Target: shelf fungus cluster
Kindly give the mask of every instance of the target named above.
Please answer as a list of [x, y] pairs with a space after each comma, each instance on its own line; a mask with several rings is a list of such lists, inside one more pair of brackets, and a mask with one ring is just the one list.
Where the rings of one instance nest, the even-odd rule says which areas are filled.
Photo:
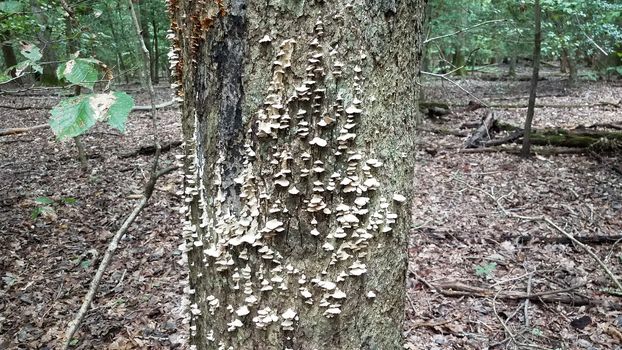
[[[344, 63], [338, 60], [338, 50], [323, 44], [324, 24], [319, 20], [315, 23], [313, 39], [303, 43], [293, 39], [280, 40], [275, 36], [264, 35], [258, 44], [274, 46], [275, 56], [271, 64], [272, 76], [265, 96], [246, 132], [242, 166], [234, 180], [235, 192], [225, 185], [224, 176], [230, 174], [224, 152], [212, 167], [207, 167], [199, 137], [188, 140], [184, 181], [184, 236], [190, 264], [201, 262], [207, 269], [213, 269], [226, 278], [229, 284], [216, 295], [205, 296], [207, 308], [192, 305], [191, 318], [226, 312], [228, 333], [241, 328], [270, 329], [277, 326], [284, 332], [292, 331], [309, 310], [319, 310], [328, 318], [338, 317], [352, 296], [346, 280], [364, 278], [368, 271], [367, 256], [382, 235], [390, 234], [398, 217], [396, 208], [406, 200], [402, 194], [387, 195], [382, 183], [383, 162], [361, 148], [356, 135], [366, 116], [363, 70], [365, 55], [352, 62]], [[293, 243], [314, 242], [311, 256], [295, 256], [298, 247], [286, 247]], [[375, 290], [355, 291], [369, 302], [381, 297]], [[295, 295], [295, 299], [275, 301], [274, 295]], [[219, 343], [219, 334], [212, 332], [210, 339]], [[298, 50], [307, 52], [301, 58]], [[231, 199], [232, 192], [239, 198]]]

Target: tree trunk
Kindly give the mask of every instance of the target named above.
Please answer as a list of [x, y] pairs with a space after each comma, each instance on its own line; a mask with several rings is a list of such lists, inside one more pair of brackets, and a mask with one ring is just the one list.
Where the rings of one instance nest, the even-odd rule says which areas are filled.
[[572, 88], [576, 86], [578, 74], [577, 69], [576, 50], [572, 50], [568, 56], [568, 87]]
[[[116, 54], [117, 64], [117, 73], [119, 78], [123, 77], [126, 84], [129, 84], [129, 78], [124, 59], [122, 54], [123, 52], [123, 45], [116, 31], [113, 16], [108, 16], [108, 23], [111, 34], [115, 45], [114, 50]], [[108, 10], [111, 15], [113, 11], [112, 6], [107, 5]]]
[[462, 76], [466, 75], [466, 70], [464, 67], [466, 62], [464, 54], [460, 45], [456, 44], [455, 46], [454, 44], [454, 52], [452, 60], [453, 69], [455, 69], [454, 75]]
[[508, 76], [511, 78], [515, 78], [516, 76], [517, 56], [517, 54], [516, 53], [512, 53], [511, 57], [509, 59], [509, 63]]
[[[140, 21], [141, 34], [147, 48], [150, 57], [153, 57], [153, 51], [151, 41], [151, 37], [149, 27], [150, 22], [148, 14], [149, 14], [148, 7], [148, 1], [142, 0], [139, 7], [140, 9], [139, 23]], [[154, 81], [155, 72], [154, 71], [154, 63], [153, 58], [150, 62], [149, 71], [150, 76], [152, 81]]]
[[[14, 49], [13, 44], [10, 40], [11, 34], [8, 32], [0, 35], [0, 40], [2, 41], [1, 46], [5, 67], [8, 68], [16, 66], [18, 62], [16, 56]], [[11, 77], [15, 77], [15, 67], [8, 72]]]
[[207, 2], [183, 0], [170, 2], [176, 38], [172, 69], [181, 85], [179, 94], [184, 96], [182, 120], [185, 149], [185, 235], [190, 271], [191, 341], [199, 349], [401, 349], [404, 312], [407, 235], [411, 221], [410, 202], [414, 192], [412, 158], [415, 143], [416, 85], [422, 39], [423, 0], [350, 2], [346, 0], [324, 1], [257, 1], [239, 0]]
[[530, 96], [528, 102], [527, 116], [525, 120], [523, 142], [521, 151], [521, 155], [526, 158], [530, 156], [530, 149], [531, 145], [530, 140], [532, 123], [535, 111], [535, 106], [537, 91], [537, 86], [539, 75], [539, 71], [541, 51], [541, 8], [540, 1], [536, 0], [534, 7], [535, 26], [532, 75], [530, 87]]
[[37, 1], [31, 0], [30, 3], [33, 13], [34, 13], [40, 28], [38, 35], [39, 45], [42, 54], [42, 58], [41, 60], [43, 68], [43, 72], [40, 79], [41, 82], [46, 85], [58, 85], [58, 79], [56, 75], [56, 68], [58, 64], [57, 59], [56, 46], [52, 39], [52, 29], [48, 22], [48, 18], [45, 10], [40, 7]]
[[159, 60], [160, 56], [158, 34], [158, 28], [155, 13], [152, 12], [152, 18], [151, 23], [153, 31], [153, 41], [152, 58], [150, 63], [152, 67], [151, 69], [153, 73], [152, 78], [155, 85], [159, 84], [159, 75], [160, 71], [159, 66]]

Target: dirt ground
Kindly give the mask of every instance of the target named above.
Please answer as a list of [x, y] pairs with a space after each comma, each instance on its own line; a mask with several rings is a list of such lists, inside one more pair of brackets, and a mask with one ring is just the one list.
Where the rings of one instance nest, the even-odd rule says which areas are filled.
[[[621, 163], [618, 155], [606, 155], [599, 159], [589, 155], [538, 156], [526, 161], [507, 153], [464, 154], [458, 151], [465, 138], [421, 131], [419, 151], [411, 156], [418, 189], [413, 210], [415, 224], [411, 236], [406, 335], [408, 349], [622, 349], [622, 298], [611, 294], [612, 283], [594, 259], [578, 246], [554, 239], [563, 236], [543, 220], [520, 219], [515, 216], [546, 216], [561, 229], [578, 236], [622, 236], [622, 175], [612, 169]], [[121, 157], [126, 153], [150, 143], [149, 119], [145, 113], [132, 113], [126, 135], [100, 125], [82, 139], [90, 156], [88, 172], [81, 171], [73, 142], [57, 143], [48, 129], [0, 138], [0, 325], [0, 349], [53, 349], [80, 304], [110, 238], [135, 203], [149, 169], [150, 156]], [[187, 327], [182, 299], [185, 266], [180, 264], [181, 225], [178, 210], [179, 172], [162, 177], [148, 207], [125, 236], [77, 336], [76, 349], [186, 349]], [[539, 84], [543, 103], [595, 105], [576, 108], [539, 108], [533, 125], [571, 127], [607, 122], [622, 123], [622, 107], [597, 102], [617, 102], [622, 96], [622, 83], [586, 82], [571, 90], [553, 76]], [[21, 107], [48, 107], [58, 101], [58, 90], [36, 90], [23, 93], [0, 95], [0, 105], [20, 108], [0, 108], [0, 128], [31, 126], [47, 122], [48, 110]], [[460, 83], [486, 103], [521, 104], [527, 100], [529, 82], [469, 80]], [[426, 100], [440, 100], [459, 105], [474, 99], [446, 81], [425, 81]], [[590, 244], [591, 250], [622, 280], [622, 243]], [[163, 141], [180, 140], [179, 112], [173, 108], [160, 111], [160, 128]], [[462, 123], [480, 120], [484, 110], [449, 115], [438, 121], [425, 121], [421, 128], [456, 128]], [[526, 109], [503, 108], [496, 110], [502, 120], [520, 125]], [[164, 166], [172, 164], [178, 148], [163, 154]], [[160, 87], [158, 100], [170, 100], [168, 90]], [[51, 198], [53, 204], [37, 204], [38, 197]], [[138, 104], [147, 104], [143, 96], [133, 91]], [[32, 213], [43, 206], [48, 206], [36, 219]], [[537, 294], [526, 304], [525, 293]]]

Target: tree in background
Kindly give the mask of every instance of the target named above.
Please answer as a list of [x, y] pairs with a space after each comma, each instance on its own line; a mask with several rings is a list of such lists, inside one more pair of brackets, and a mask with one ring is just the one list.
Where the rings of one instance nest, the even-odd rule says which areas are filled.
[[424, 0], [363, 2], [338, 1], [324, 2], [200, 1], [176, 0], [170, 2], [177, 42], [173, 64], [184, 100], [182, 121], [185, 144], [185, 223], [183, 231], [190, 269], [191, 341], [200, 349], [401, 349], [404, 312], [407, 235], [411, 221], [409, 200], [413, 194], [411, 157], [415, 142], [416, 85], [420, 56]]
[[[42, 55], [40, 62], [42, 70], [40, 80], [48, 84], [58, 84], [56, 77], [56, 67], [59, 63], [67, 61], [76, 51], [80, 51], [83, 56], [93, 56], [113, 69], [116, 77], [127, 82], [138, 77], [138, 68], [141, 58], [135, 51], [136, 44], [133, 36], [129, 35], [131, 20], [126, 6], [115, 0], [80, 1], [72, 0], [61, 0], [52, 2], [39, 0], [0, 0], [0, 33], [5, 71], [0, 74], [0, 82], [8, 80], [14, 72], [27, 73], [14, 66], [23, 64], [31, 58], [15, 55], [15, 49], [26, 43], [37, 47]], [[165, 36], [169, 23], [164, 0], [144, 1], [141, 7], [144, 19], [143, 35], [148, 38], [148, 48], [153, 54], [152, 71], [156, 82], [162, 71], [161, 61], [165, 60], [170, 45]], [[31, 68], [30, 73], [35, 73]]]
[[[503, 61], [509, 63], [509, 76], [515, 75], [515, 62], [520, 58], [530, 58], [533, 41], [533, 20], [528, 9], [534, 6], [534, 0], [524, 1], [503, 0], [497, 1], [486, 0], [468, 1], [440, 0], [431, 2], [429, 34], [430, 38], [441, 38], [428, 43], [426, 50], [427, 61], [436, 66], [436, 70], [443, 72], [451, 71], [458, 74], [464, 74], [463, 66], [473, 68]], [[622, 67], [615, 59], [603, 68], [596, 65], [616, 50], [616, 43], [622, 42], [622, 31], [619, 22], [622, 17], [622, 3], [610, 0], [583, 1], [579, 0], [543, 0], [542, 5], [542, 26], [546, 36], [542, 38], [542, 55], [544, 60], [560, 60], [562, 69], [569, 74], [569, 82], [572, 86], [577, 78], [577, 64], [584, 63], [593, 69], [600, 70], [599, 74], [615, 71], [622, 71]], [[448, 33], [455, 33], [455, 35], [443, 35]]]

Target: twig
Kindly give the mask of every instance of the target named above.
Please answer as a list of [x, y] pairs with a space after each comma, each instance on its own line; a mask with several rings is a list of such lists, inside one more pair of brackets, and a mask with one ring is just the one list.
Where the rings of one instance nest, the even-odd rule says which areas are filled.
[[470, 27], [464, 28], [459, 30], [455, 32], [426, 39], [424, 42], [424, 44], [437, 40], [452, 36], [457, 35], [462, 33], [490, 23], [501, 22], [506, 21], [506, 19], [497, 19], [495, 20], [490, 20], [482, 22], [479, 23]]
[[619, 281], [603, 261], [586, 245], [577, 240], [573, 235], [567, 232], [560, 227], [548, 218], [544, 217], [543, 216], [542, 220], [561, 233], [580, 247], [594, 259], [601, 267], [607, 274], [616, 286], [619, 291], [622, 291], [622, 285]]
[[138, 38], [142, 51], [143, 56], [142, 65], [142, 73], [148, 86], [151, 105], [151, 115], [153, 136], [156, 147], [156, 151], [151, 170], [149, 179], [144, 188], [143, 195], [141, 199], [129, 216], [126, 219], [121, 227], [112, 238], [96, 273], [92, 281], [89, 289], [78, 312], [69, 324], [65, 334], [65, 338], [62, 349], [65, 350], [69, 347], [73, 336], [78, 329], [82, 320], [85, 316], [98, 288], [104, 273], [111, 262], [115, 251], [121, 238], [144, 208], [152, 195], [157, 181], [159, 177], [173, 171], [174, 166], [158, 171], [160, 152], [159, 136], [157, 126], [157, 116], [155, 100], [155, 94], [150, 76], [146, 73], [148, 70], [150, 58], [144, 42], [140, 33], [140, 26], [133, 5], [132, 0], [128, 0], [129, 10], [132, 16], [135, 32]]
[[452, 79], [451, 79], [445, 74], [440, 74], [429, 72], [421, 71], [421, 75], [422, 74], [443, 79], [448, 81], [457, 87], [468, 95], [476, 100], [482, 105], [486, 107], [490, 107], [486, 103], [470, 92], [464, 88], [458, 83]]
[[618, 290], [622, 292], [622, 285], [619, 281], [606, 265], [589, 247], [578, 240], [571, 234], [567, 232], [545, 216], [531, 216], [533, 217], [519, 215], [506, 210], [500, 202], [504, 197], [496, 198], [490, 193], [482, 189], [472, 186], [465, 182], [458, 179], [455, 180], [463, 183], [468, 187], [482, 192], [494, 200], [499, 208], [506, 216], [531, 221], [543, 221], [565, 236], [591, 256], [601, 267], [607, 274], [615, 285]]
[[533, 272], [530, 272], [527, 287], [527, 297], [524, 302], [524, 311], [525, 323], [525, 327], [528, 328], [530, 327], [529, 308], [529, 297], [531, 294]]

